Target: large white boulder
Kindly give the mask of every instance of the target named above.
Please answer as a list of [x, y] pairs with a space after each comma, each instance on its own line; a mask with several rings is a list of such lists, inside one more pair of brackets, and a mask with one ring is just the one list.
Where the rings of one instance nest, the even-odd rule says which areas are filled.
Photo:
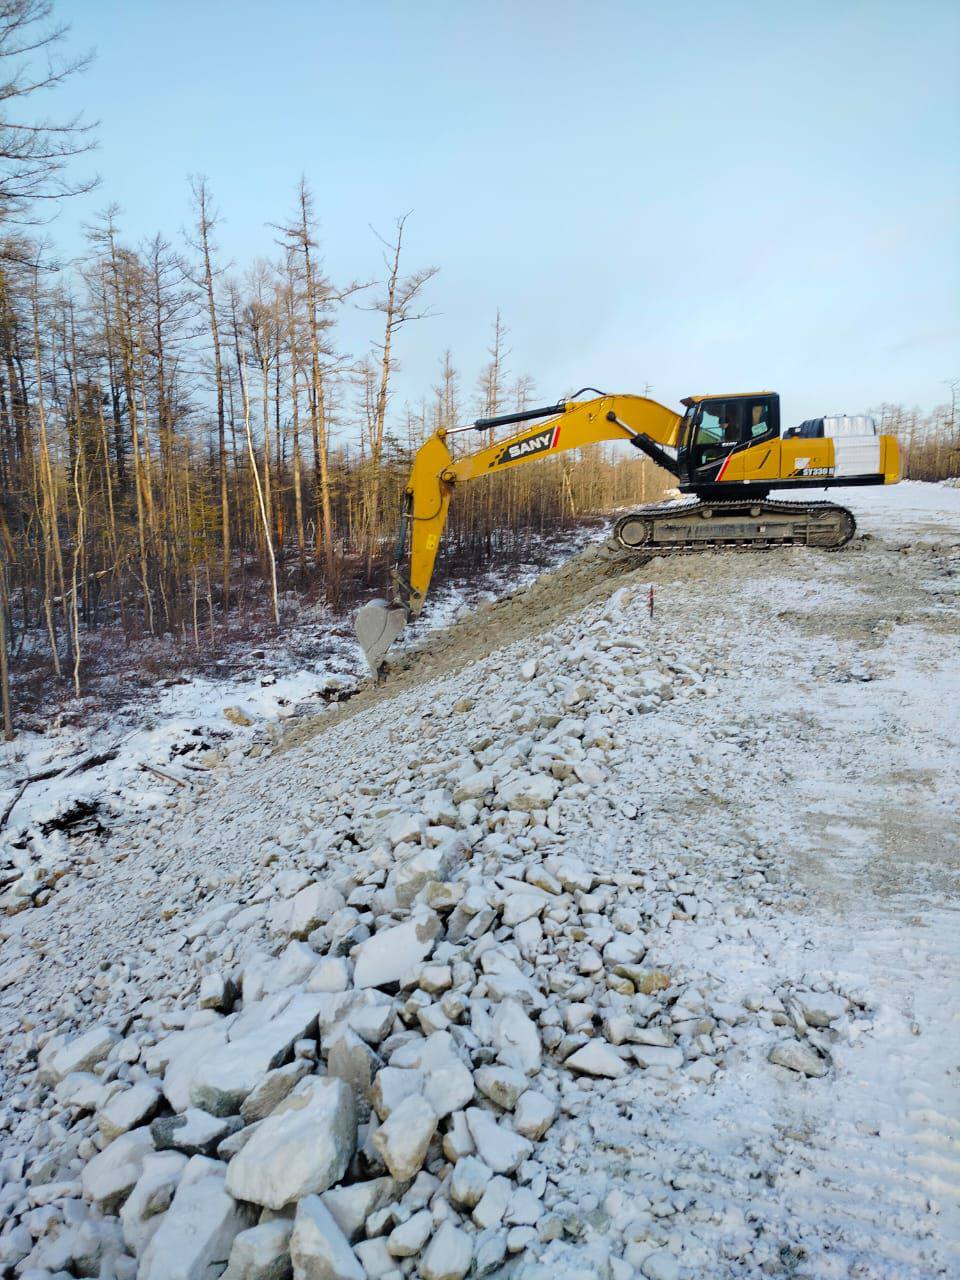
[[433, 1230], [433, 1215], [428, 1209], [422, 1209], [392, 1230], [387, 1242], [388, 1253], [393, 1257], [410, 1257], [420, 1252]]
[[502, 1065], [489, 1065], [480, 1068], [476, 1073], [475, 1082], [480, 1091], [504, 1110], [512, 1110], [527, 1086], [528, 1080], [524, 1073]]
[[399, 1280], [402, 1274], [397, 1268], [396, 1260], [388, 1251], [386, 1238], [382, 1237], [373, 1237], [359, 1242], [355, 1245], [354, 1250], [364, 1270], [367, 1280]]
[[665, 1249], [648, 1254], [641, 1265], [641, 1273], [645, 1280], [678, 1280], [680, 1273], [680, 1264], [676, 1255], [669, 1250]]
[[[254, 1212], [249, 1205], [241, 1205], [225, 1190], [222, 1166], [203, 1157], [194, 1157], [187, 1166], [171, 1205], [141, 1258], [137, 1280], [214, 1280], [223, 1274], [224, 1260], [229, 1257], [234, 1239], [243, 1230], [253, 1224]], [[195, 1180], [191, 1176], [193, 1169], [202, 1175]]]
[[423, 1094], [440, 1119], [465, 1107], [474, 1098], [474, 1079], [469, 1069], [457, 1058], [452, 1056], [448, 1061], [426, 1071], [423, 1088]]
[[466, 801], [481, 799], [488, 793], [495, 789], [497, 780], [493, 770], [488, 767], [484, 767], [463, 777], [456, 785], [453, 792], [453, 802], [458, 805]]
[[393, 891], [397, 904], [402, 907], [409, 907], [418, 893], [429, 883], [443, 881], [448, 877], [450, 861], [444, 849], [440, 848], [422, 849], [400, 862], [391, 873], [388, 884]]
[[443, 788], [429, 790], [425, 793], [421, 802], [421, 809], [428, 822], [432, 825], [441, 825], [453, 828], [458, 824], [459, 816], [457, 807], [453, 802], [450, 792]]
[[653, 1045], [641, 1043], [631, 1045], [631, 1052], [635, 1060], [641, 1067], [653, 1069], [660, 1073], [671, 1072], [679, 1069], [683, 1063], [683, 1050], [676, 1045], [670, 1046]]
[[496, 1173], [504, 1174], [513, 1172], [533, 1151], [531, 1142], [498, 1122], [490, 1112], [479, 1108], [469, 1108], [466, 1112], [466, 1119], [479, 1156], [484, 1163]]
[[319, 1196], [307, 1195], [298, 1203], [290, 1245], [294, 1280], [366, 1280], [365, 1270], [339, 1227]]
[[291, 1269], [289, 1245], [293, 1227], [292, 1219], [276, 1218], [240, 1232], [234, 1239], [227, 1269], [220, 1280], [289, 1280]]
[[124, 1239], [128, 1247], [138, 1256], [143, 1253], [150, 1239], [163, 1220], [162, 1216], [170, 1206], [181, 1176], [188, 1162], [186, 1156], [178, 1152], [164, 1152], [144, 1158], [142, 1173], [120, 1210], [120, 1217]]
[[529, 1089], [520, 1097], [514, 1112], [514, 1124], [516, 1131], [526, 1138], [536, 1141], [541, 1139], [553, 1123], [557, 1113], [555, 1104], [537, 1090]]
[[208, 934], [214, 936], [218, 933], [223, 931], [224, 926], [241, 911], [240, 904], [233, 902], [222, 902], [208, 908], [183, 927], [183, 933], [187, 940], [191, 942], [200, 937]]
[[603, 947], [603, 959], [606, 965], [611, 968], [618, 964], [637, 964], [642, 960], [647, 950], [645, 935], [636, 932], [632, 934], [618, 933]]
[[432, 911], [421, 909], [413, 913], [408, 921], [389, 929], [381, 930], [358, 945], [354, 954], [354, 984], [357, 988], [378, 987], [397, 982], [431, 953], [440, 925], [439, 917]]
[[624, 1073], [627, 1068], [626, 1064], [613, 1048], [597, 1040], [592, 1040], [566, 1059], [566, 1066], [579, 1073], [600, 1077], [615, 1079]]
[[[234, 1036], [224, 1045], [198, 1064], [194, 1072], [189, 1092], [190, 1104], [217, 1116], [235, 1115], [245, 1100], [261, 1081], [268, 1071], [281, 1065], [290, 1054], [296, 1041], [307, 1036], [316, 1026], [320, 1010], [324, 1007], [324, 995], [302, 993], [297, 995], [274, 1017], [244, 1034]], [[245, 1009], [243, 1018], [253, 1011]]]
[[802, 1075], [815, 1078], [824, 1077], [828, 1072], [830, 1064], [809, 1044], [798, 1040], [781, 1042], [773, 1047], [768, 1056], [770, 1062]]
[[399, 1182], [410, 1181], [421, 1170], [431, 1140], [437, 1128], [438, 1116], [426, 1099], [418, 1095], [410, 1095], [398, 1105], [373, 1136], [373, 1143], [393, 1177]]
[[396, 1010], [392, 1001], [386, 996], [374, 989], [368, 989], [368, 996], [382, 998], [382, 1003], [372, 1003], [356, 1006], [349, 1012], [347, 1021], [350, 1027], [369, 1044], [377, 1045], [389, 1034], [396, 1017]]
[[312, 1073], [314, 1065], [309, 1059], [297, 1058], [292, 1062], [268, 1072], [244, 1101], [240, 1109], [241, 1116], [248, 1125], [268, 1116], [303, 1078]]
[[120, 1036], [109, 1027], [97, 1026], [67, 1042], [53, 1057], [47, 1068], [56, 1083], [72, 1072], [89, 1072], [97, 1064], [105, 1059], [115, 1044], [119, 1042]]
[[398, 813], [390, 822], [387, 832], [387, 837], [393, 847], [403, 843], [411, 843], [421, 840], [426, 831], [427, 823], [425, 816], [421, 814], [405, 813]]
[[105, 1213], [115, 1213], [133, 1188], [142, 1173], [145, 1158], [155, 1151], [149, 1129], [144, 1127], [122, 1134], [89, 1161], [81, 1173], [81, 1185], [84, 1198], [93, 1203]]
[[367, 1218], [379, 1208], [397, 1195], [397, 1185], [391, 1177], [381, 1177], [369, 1181], [354, 1183], [348, 1186], [333, 1187], [322, 1193], [321, 1199], [346, 1237], [352, 1242], [361, 1235]]
[[199, 1008], [204, 1009], [225, 1010], [230, 1008], [236, 999], [236, 990], [232, 980], [217, 972], [211, 972], [204, 975], [201, 979], [197, 1003]]
[[450, 1183], [450, 1196], [454, 1203], [467, 1209], [471, 1209], [478, 1203], [493, 1175], [492, 1171], [485, 1163], [474, 1156], [468, 1155], [456, 1161]]
[[340, 1079], [326, 1077], [308, 1077], [300, 1082], [267, 1118], [260, 1122], [254, 1135], [229, 1163], [226, 1179], [227, 1190], [238, 1199], [278, 1210], [306, 1195], [324, 1191], [343, 1176], [355, 1149], [357, 1120], [352, 1090]]
[[500, 1003], [494, 1016], [492, 1025], [493, 1043], [498, 1051], [498, 1058], [504, 1065], [515, 1068], [529, 1075], [537, 1074], [541, 1065], [541, 1041], [538, 1029], [517, 1001], [508, 999]]
[[150, 1129], [156, 1151], [177, 1150], [191, 1156], [198, 1154], [212, 1156], [221, 1141], [240, 1127], [236, 1117], [227, 1119], [214, 1117], [203, 1111], [195, 1108], [189, 1108], [184, 1112], [178, 1115], [160, 1117], [151, 1124]]
[[849, 1010], [848, 1000], [832, 992], [823, 993], [804, 993], [797, 998], [807, 1024], [819, 1028], [825, 1028], [845, 1015]]
[[545, 858], [545, 865], [548, 871], [559, 880], [564, 889], [570, 892], [580, 891], [586, 893], [590, 891], [594, 882], [594, 875], [580, 859], [570, 856]]
[[505, 1222], [512, 1226], [531, 1226], [536, 1224], [544, 1212], [544, 1206], [542, 1201], [529, 1186], [522, 1186], [512, 1192], [505, 1216]]
[[287, 991], [291, 988], [299, 986], [312, 974], [320, 960], [319, 955], [306, 942], [292, 939], [278, 957], [264, 966], [261, 972], [263, 994], [267, 995]]
[[514, 1193], [513, 1185], [507, 1177], [497, 1175], [491, 1179], [478, 1203], [473, 1210], [471, 1217], [474, 1223], [483, 1231], [494, 1229], [502, 1223]]
[[99, 1113], [98, 1120], [101, 1135], [106, 1142], [111, 1142], [122, 1134], [145, 1124], [157, 1110], [161, 1097], [159, 1089], [153, 1083], [144, 1082], [127, 1089], [114, 1093]]
[[172, 1033], [146, 1053], [144, 1066], [149, 1073], [163, 1072], [163, 1093], [175, 1111], [184, 1111], [191, 1103], [191, 1092], [196, 1074], [205, 1063], [227, 1045], [227, 1033], [231, 1020], [219, 1019], [209, 1025]]
[[548, 774], [524, 774], [503, 784], [498, 791], [498, 799], [505, 808], [525, 812], [549, 808], [556, 796], [559, 789], [559, 783]]
[[345, 900], [342, 894], [332, 886], [319, 883], [313, 883], [304, 887], [287, 903], [279, 904], [272, 923], [272, 931], [297, 939], [304, 939], [315, 929], [329, 921], [334, 914], [345, 906]]
[[370, 1102], [372, 1082], [380, 1061], [372, 1048], [348, 1026], [340, 1025], [333, 1030], [325, 1041], [328, 1075], [340, 1078], [352, 1088], [356, 1096]]
[[502, 923], [513, 928], [538, 915], [549, 905], [550, 900], [547, 894], [532, 887], [506, 895], [502, 911]]
[[373, 1083], [371, 1094], [372, 1106], [381, 1120], [386, 1120], [394, 1109], [406, 1098], [421, 1093], [423, 1089], [424, 1073], [416, 1068], [402, 1068], [389, 1066], [380, 1070]]
[[351, 970], [348, 962], [345, 958], [337, 956], [326, 956], [317, 964], [306, 985], [308, 991], [331, 993], [343, 992], [349, 987]]
[[71, 1073], [58, 1083], [54, 1091], [56, 1099], [62, 1107], [69, 1107], [84, 1113], [94, 1111], [104, 1103], [110, 1095], [110, 1091], [105, 1085], [101, 1077], [92, 1072]]
[[466, 1232], [447, 1221], [440, 1226], [420, 1260], [419, 1273], [423, 1280], [462, 1280], [469, 1270], [473, 1255], [472, 1239]]
[[[504, 1233], [494, 1230], [482, 1232], [475, 1241], [475, 1247], [474, 1274], [478, 1277], [483, 1277], [495, 1274], [505, 1259], [507, 1248], [507, 1237]], [[617, 1273], [612, 1272], [616, 1280], [621, 1280]]]

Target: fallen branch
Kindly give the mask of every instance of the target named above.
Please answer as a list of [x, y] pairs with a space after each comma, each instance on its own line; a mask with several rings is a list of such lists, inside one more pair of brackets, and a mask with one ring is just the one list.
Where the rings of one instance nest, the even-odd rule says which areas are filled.
[[46, 780], [59, 776], [63, 771], [63, 766], [55, 766], [31, 775], [22, 780], [24, 786], [29, 785], [35, 782]]
[[139, 767], [142, 770], [148, 771], [159, 778], [185, 788], [189, 786], [187, 782], [163, 771], [145, 762], [141, 762]]
[[64, 771], [61, 776], [65, 778], [71, 777], [102, 764], [114, 760], [119, 753], [120, 742], [101, 752], [91, 754]]
[[8, 805], [0, 819], [0, 829], [3, 829], [7, 822], [13, 809], [21, 798], [30, 782], [37, 779], [29, 778], [22, 782], [18, 791]]
[[14, 808], [21, 798], [28, 786], [34, 783], [55, 778], [68, 778], [118, 758], [120, 745], [127, 739], [123, 739], [103, 751], [92, 753], [66, 768], [55, 767], [42, 770], [23, 779], [20, 784], [20, 788], [0, 818], [0, 831], [5, 826]]

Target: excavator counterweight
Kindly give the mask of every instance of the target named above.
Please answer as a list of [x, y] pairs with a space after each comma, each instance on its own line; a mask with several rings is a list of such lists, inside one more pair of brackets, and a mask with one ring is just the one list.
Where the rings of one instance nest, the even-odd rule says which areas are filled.
[[578, 399], [584, 389], [569, 400], [500, 417], [479, 419], [466, 430], [489, 431], [501, 426], [531, 423], [513, 435], [455, 459], [447, 444], [454, 431], [437, 430], [415, 454], [406, 493], [388, 599], [372, 601], [361, 608], [356, 619], [357, 637], [375, 676], [389, 648], [409, 619], [419, 616], [431, 578], [450, 501], [457, 484], [606, 440], [630, 443], [675, 477], [680, 491], [694, 500], [640, 508], [618, 520], [611, 535], [616, 548], [643, 557], [724, 548], [757, 550], [798, 544], [834, 550], [849, 541], [856, 529], [851, 512], [830, 502], [767, 501], [769, 491], [896, 483], [900, 478], [899, 449], [895, 437], [878, 434], [871, 418], [823, 417], [781, 433], [779, 396], [770, 391], [687, 397], [683, 416], [648, 397], [596, 393], [592, 399]]

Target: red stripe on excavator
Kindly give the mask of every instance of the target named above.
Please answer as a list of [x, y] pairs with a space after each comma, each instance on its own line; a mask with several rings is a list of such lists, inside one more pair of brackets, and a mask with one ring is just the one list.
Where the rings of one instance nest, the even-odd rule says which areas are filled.
[[559, 422], [554, 430], [550, 446], [551, 449], [556, 448], [559, 438], [560, 430], [561, 428]]
[[729, 463], [732, 454], [728, 453], [717, 476], [717, 482], [721, 481]]

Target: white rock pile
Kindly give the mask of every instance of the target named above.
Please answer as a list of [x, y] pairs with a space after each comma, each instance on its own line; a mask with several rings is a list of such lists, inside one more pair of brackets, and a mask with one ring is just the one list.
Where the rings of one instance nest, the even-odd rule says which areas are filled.
[[[186, 961], [193, 977], [164, 996], [145, 991], [120, 964], [106, 978], [99, 1022], [73, 1004], [59, 1027], [27, 1025], [6, 1040], [15, 1090], [2, 1113], [0, 1272], [31, 1280], [88, 1276], [109, 1280], [395, 1280], [402, 1275], [444, 1280], [492, 1274], [514, 1258], [524, 1274], [548, 1276], [555, 1251], [589, 1231], [564, 1168], [569, 1154], [556, 1134], [597, 1105], [626, 1108], [637, 1101], [638, 1079], [706, 1090], [740, 1043], [760, 1034], [775, 1066], [796, 1081], [828, 1072], [831, 1028], [849, 1016], [849, 1002], [820, 982], [731, 1002], [706, 977], [661, 961], [658, 942], [676, 922], [742, 924], [741, 908], [704, 897], [683, 864], [657, 865], [638, 850], [631, 865], [600, 866], [596, 842], [571, 820], [589, 804], [628, 824], [637, 810], [609, 785], [625, 765], [627, 725], [674, 697], [703, 696], [710, 680], [680, 661], [654, 663], [638, 639], [608, 639], [603, 615], [591, 635], [525, 660], [504, 698], [498, 667], [474, 669], [469, 694], [439, 695], [372, 780], [335, 778], [296, 830], [264, 843], [262, 884], [235, 877], [233, 897], [210, 897], [198, 913], [192, 891], [159, 903], [177, 965]], [[642, 1205], [607, 1214], [608, 1249], [592, 1275], [667, 1277], [678, 1275], [670, 1243], [634, 1230]], [[736, 884], [766, 887], [761, 860], [744, 859]]]

